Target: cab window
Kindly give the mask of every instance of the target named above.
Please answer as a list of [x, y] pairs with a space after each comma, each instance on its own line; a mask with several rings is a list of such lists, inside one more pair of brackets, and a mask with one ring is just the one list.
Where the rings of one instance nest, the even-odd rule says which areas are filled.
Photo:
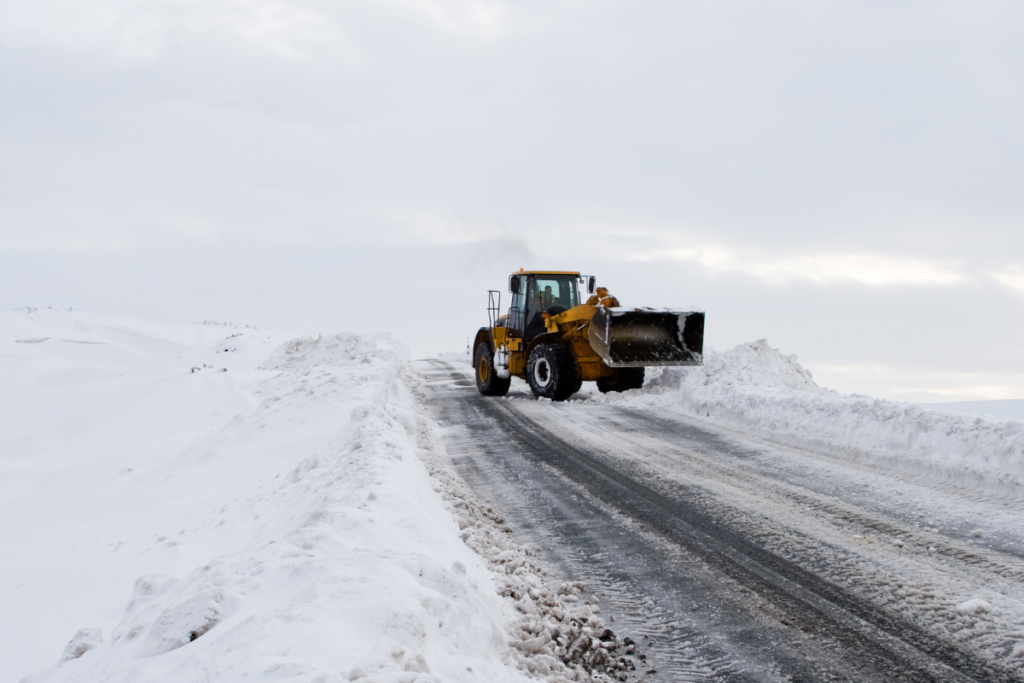
[[527, 310], [527, 305], [530, 295], [528, 284], [528, 278], [525, 276], [517, 276], [519, 280], [519, 291], [512, 295], [511, 303], [508, 315], [508, 327], [518, 335], [523, 335], [526, 319]]
[[573, 307], [579, 304], [575, 276], [531, 276], [528, 280], [527, 285], [523, 290], [526, 294], [526, 312], [525, 321], [526, 327], [524, 336], [527, 340], [531, 339], [544, 331], [543, 313], [556, 314]]
[[532, 302], [544, 312], [551, 312], [550, 308], [559, 307], [566, 310], [579, 304], [575, 277], [567, 276], [539, 276], [533, 279], [533, 293]]

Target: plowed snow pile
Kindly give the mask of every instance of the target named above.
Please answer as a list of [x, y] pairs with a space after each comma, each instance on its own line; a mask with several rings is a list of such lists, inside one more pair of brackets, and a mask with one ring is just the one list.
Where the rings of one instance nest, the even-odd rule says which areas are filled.
[[520, 648], [509, 649], [507, 627], [520, 618], [497, 592], [493, 571], [460, 537], [459, 526], [418, 454], [418, 409], [404, 377], [405, 350], [388, 336], [338, 335], [301, 341], [251, 328], [160, 323], [81, 313], [38, 311], [0, 312], [0, 592], [0, 679], [35, 681], [234, 681], [242, 678], [281, 681], [522, 681]]
[[778, 442], [804, 447], [832, 455], [861, 460], [969, 488], [980, 488], [1015, 499], [1024, 498], [1024, 421], [992, 420], [859, 395], [843, 395], [818, 386], [794, 356], [786, 356], [762, 340], [737, 346], [727, 352], [706, 354], [704, 367], [647, 370], [649, 379], [643, 390], [595, 399], [675, 409]]

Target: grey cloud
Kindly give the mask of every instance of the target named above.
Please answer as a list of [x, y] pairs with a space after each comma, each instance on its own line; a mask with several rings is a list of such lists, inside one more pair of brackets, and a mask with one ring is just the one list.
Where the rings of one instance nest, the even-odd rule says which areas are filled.
[[[658, 305], [705, 300], [716, 344], [768, 336], [792, 351], [836, 364], [869, 358], [894, 363], [989, 364], [1013, 361], [1021, 292], [994, 277], [1024, 265], [1024, 137], [1024, 46], [1018, 36], [1024, 9], [1011, 2], [795, 3], [564, 2], [482, 3], [493, 12], [474, 18], [469, 3], [260, 2], [191, 4], [202, 16], [174, 14], [177, 3], [89, 3], [63, 14], [43, 0], [4, 5], [0, 49], [0, 255], [7, 262], [1, 305], [53, 303], [183, 318], [218, 316], [306, 329], [387, 328], [385, 309], [404, 303], [402, 286], [436, 279], [434, 289], [456, 293], [435, 320], [413, 314], [423, 352], [459, 345], [461, 336], [484, 289], [502, 286], [511, 269], [538, 265], [595, 272], [631, 302]], [[943, 268], [960, 276], [956, 284], [871, 287], [851, 281], [760, 280], [752, 274], [810, 258], [821, 268], [850, 255]], [[706, 261], [673, 258], [673, 251], [693, 245], [733, 253], [745, 268], [714, 268]], [[341, 313], [333, 295], [369, 281], [381, 289], [369, 304], [358, 298]], [[969, 325], [978, 352], [965, 355], [954, 317]], [[117, 20], [108, 25], [74, 13], [108, 11]]]

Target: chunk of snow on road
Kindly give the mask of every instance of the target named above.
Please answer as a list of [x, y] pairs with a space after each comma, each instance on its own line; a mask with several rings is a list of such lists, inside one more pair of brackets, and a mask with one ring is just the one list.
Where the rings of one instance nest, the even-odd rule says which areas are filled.
[[963, 614], [978, 614], [990, 612], [993, 606], [988, 602], [982, 599], [971, 599], [961, 603], [956, 606], [956, 610]]
[[1024, 422], [990, 420], [859, 395], [844, 395], [819, 387], [794, 356], [786, 356], [763, 340], [740, 345], [723, 353], [707, 353], [703, 367], [648, 369], [649, 380], [643, 390], [599, 396], [592, 400], [673, 409], [782, 443], [799, 446], [835, 456], [854, 459], [965, 488], [977, 488], [1014, 499], [1024, 499]]

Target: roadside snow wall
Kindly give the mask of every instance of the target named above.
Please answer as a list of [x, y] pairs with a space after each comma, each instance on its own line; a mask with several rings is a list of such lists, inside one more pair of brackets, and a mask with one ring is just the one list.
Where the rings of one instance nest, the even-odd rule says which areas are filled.
[[[122, 589], [131, 595], [118, 624], [85, 623], [63, 652], [54, 647], [53, 667], [22, 679], [33, 683], [67, 681], [235, 681], [240, 679], [330, 683], [351, 680], [379, 683], [450, 681], [525, 681], [507, 644], [512, 608], [499, 596], [489, 567], [460, 539], [460, 531], [417, 452], [417, 406], [403, 376], [406, 365], [405, 348], [387, 336], [342, 335], [290, 341], [262, 365], [263, 378], [248, 392], [255, 406], [168, 458], [155, 475], [139, 482], [155, 487], [146, 505], [166, 507], [165, 523], [181, 530], [181, 542], [204, 534], [219, 551], [185, 572], [144, 575]], [[179, 510], [170, 486], [190, 479], [198, 486], [216, 482], [219, 494]], [[170, 542], [161, 536], [139, 551], [152, 558]]]
[[703, 367], [649, 370], [649, 381], [642, 391], [596, 399], [674, 409], [783, 444], [808, 448], [818, 452], [863, 461], [966, 488], [978, 488], [1013, 499], [1024, 499], [1024, 422], [991, 420], [859, 395], [843, 395], [818, 386], [794, 356], [786, 356], [763, 340], [740, 345], [726, 352], [706, 354]]

